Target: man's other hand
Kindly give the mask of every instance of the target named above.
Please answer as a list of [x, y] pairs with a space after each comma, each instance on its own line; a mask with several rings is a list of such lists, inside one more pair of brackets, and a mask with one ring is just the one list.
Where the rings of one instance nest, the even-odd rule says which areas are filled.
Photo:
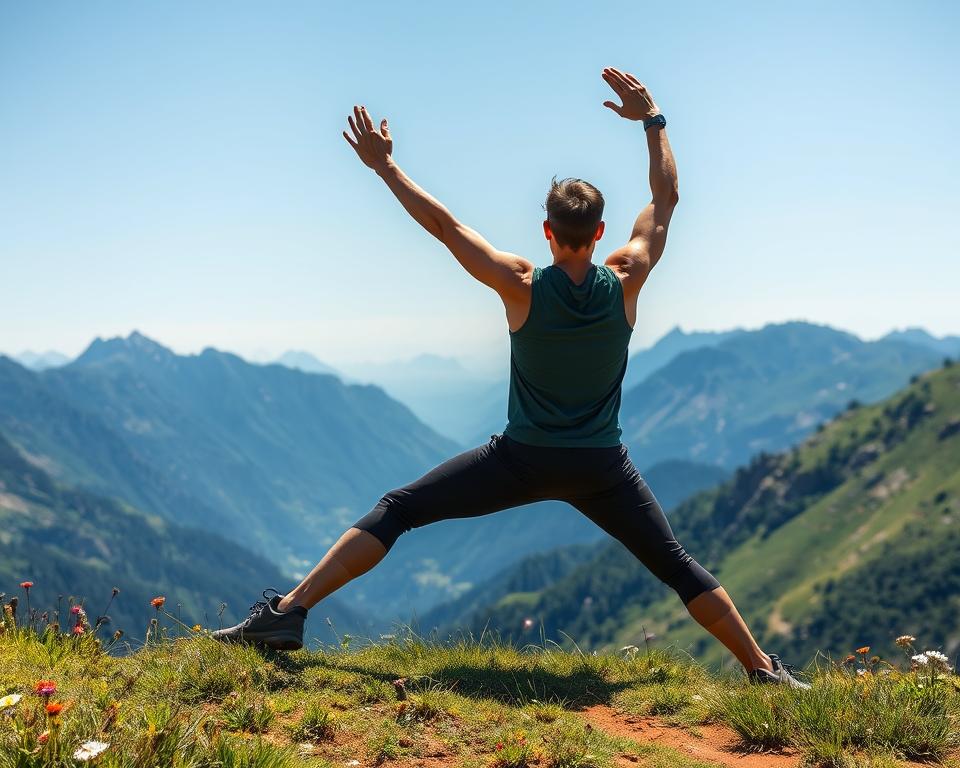
[[392, 152], [393, 144], [389, 131], [386, 117], [381, 121], [379, 129], [375, 128], [371, 119], [364, 106], [354, 106], [354, 115], [347, 118], [353, 137], [343, 130], [343, 135], [346, 140], [353, 148], [364, 164], [377, 171], [385, 167]]
[[610, 101], [605, 101], [604, 106], [608, 107], [622, 117], [631, 120], [638, 121], [647, 119], [661, 113], [659, 109], [643, 84], [631, 74], [622, 72], [609, 66], [602, 71], [602, 77], [607, 83], [622, 100], [622, 106]]

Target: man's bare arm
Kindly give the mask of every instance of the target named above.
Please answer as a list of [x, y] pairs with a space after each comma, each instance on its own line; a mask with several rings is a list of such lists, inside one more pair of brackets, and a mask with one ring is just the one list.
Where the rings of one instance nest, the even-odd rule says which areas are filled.
[[353, 136], [344, 131], [343, 135], [364, 163], [378, 174], [410, 215], [425, 229], [444, 244], [470, 275], [501, 294], [509, 313], [511, 303], [524, 301], [524, 290], [529, 297], [529, 278], [534, 265], [518, 256], [497, 250], [478, 233], [457, 220], [448, 209], [406, 175], [392, 157], [393, 144], [386, 118], [381, 121], [378, 131], [364, 107], [354, 107], [354, 114], [348, 120]]
[[[636, 220], [628, 243], [611, 254], [606, 261], [621, 277], [626, 293], [636, 295], [661, 256], [665, 246], [669, 223], [678, 200], [678, 180], [675, 162], [667, 136], [665, 127], [653, 126], [645, 132], [650, 159], [649, 176], [652, 200], [640, 213]], [[604, 79], [622, 99], [622, 106], [609, 101], [604, 104], [626, 119], [640, 121], [659, 114], [659, 110], [645, 86], [632, 75], [610, 68], [603, 71]]]

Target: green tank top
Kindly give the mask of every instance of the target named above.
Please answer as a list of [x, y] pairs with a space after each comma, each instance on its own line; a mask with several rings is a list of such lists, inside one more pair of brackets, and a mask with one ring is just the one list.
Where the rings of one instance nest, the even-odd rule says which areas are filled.
[[507, 425], [504, 434], [521, 443], [551, 447], [609, 447], [620, 445], [621, 430], [618, 419], [621, 400], [621, 385], [627, 363], [627, 349], [632, 330], [626, 319], [621, 282], [608, 266], [591, 264], [582, 284], [576, 285], [562, 269], [556, 266], [534, 268], [530, 311], [523, 327], [510, 333], [511, 359]]

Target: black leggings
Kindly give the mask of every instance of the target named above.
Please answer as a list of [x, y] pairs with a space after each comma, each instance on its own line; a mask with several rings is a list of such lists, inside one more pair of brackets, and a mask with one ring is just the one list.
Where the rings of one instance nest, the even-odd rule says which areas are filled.
[[685, 604], [705, 591], [717, 588], [720, 584], [684, 550], [675, 538], [661, 507], [629, 457], [626, 446], [602, 448], [564, 448], [529, 446], [502, 435], [494, 435], [487, 444], [453, 457], [409, 485], [386, 493], [374, 508], [352, 526], [375, 535], [389, 550], [402, 533], [443, 519], [475, 517], [541, 500], [559, 500], [569, 503], [628, 548], [658, 578], [675, 590]]

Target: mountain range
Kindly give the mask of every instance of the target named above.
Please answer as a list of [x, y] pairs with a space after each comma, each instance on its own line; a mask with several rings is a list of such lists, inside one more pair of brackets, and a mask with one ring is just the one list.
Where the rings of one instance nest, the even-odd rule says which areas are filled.
[[[26, 458], [62, 485], [113, 499], [174, 524], [213, 532], [275, 564], [289, 581], [309, 568], [341, 531], [369, 509], [385, 490], [404, 484], [457, 451], [459, 447], [420, 421], [413, 412], [377, 386], [347, 383], [331, 373], [311, 373], [276, 364], [258, 365], [210, 348], [197, 355], [178, 355], [136, 332], [125, 339], [97, 339], [75, 362], [37, 373], [0, 357], [0, 429]], [[799, 439], [854, 399], [868, 402], [893, 391], [915, 373], [941, 361], [940, 351], [899, 338], [869, 343], [832, 329], [799, 323], [699, 337], [676, 331], [659, 346], [708, 344], [681, 352], [623, 396], [625, 435], [633, 457], [662, 499], [682, 497], [715, 484], [741, 460], [759, 449], [773, 450]], [[565, 545], [598, 542], [604, 534], [563, 504], [547, 502], [479, 519], [452, 520], [403, 536], [383, 564], [338, 594], [360, 613], [377, 616], [381, 624], [423, 613], [442, 602], [460, 597], [527, 556]], [[445, 361], [425, 360], [425, 368], [460, 375]], [[474, 398], [473, 416], [482, 415], [481, 398]]]

